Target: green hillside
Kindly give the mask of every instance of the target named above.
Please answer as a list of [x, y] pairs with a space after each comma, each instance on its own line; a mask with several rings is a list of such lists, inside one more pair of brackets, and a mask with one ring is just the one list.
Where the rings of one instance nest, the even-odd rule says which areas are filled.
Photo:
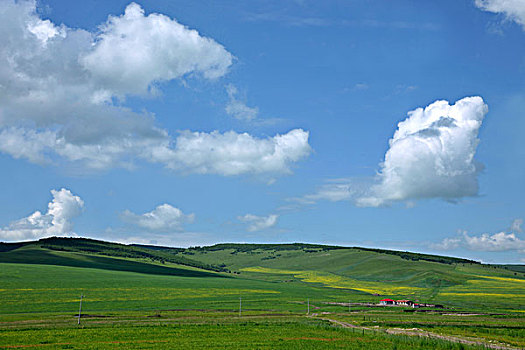
[[[388, 349], [453, 349], [482, 348], [491, 342], [501, 342], [518, 347], [525, 346], [524, 308], [525, 300], [525, 277], [518, 266], [494, 266], [461, 259], [403, 252], [304, 244], [275, 244], [271, 245], [223, 244], [209, 247], [179, 248], [120, 244], [84, 239], [51, 238], [33, 242], [0, 244], [0, 346], [28, 347], [48, 345], [52, 348], [110, 348], [117, 341], [125, 346], [160, 348], [186, 347], [203, 348], [195, 339], [211, 339], [227, 348], [246, 348], [258, 343], [262, 348], [334, 348], [329, 342], [335, 341], [342, 347]], [[480, 345], [465, 346], [445, 340], [386, 334], [390, 327], [396, 332], [405, 328], [436, 332], [453, 336], [482, 338]], [[383, 298], [418, 300], [422, 303], [441, 304], [445, 308], [427, 307], [421, 309], [380, 307], [376, 304]], [[350, 323], [358, 330], [333, 327], [334, 322]], [[83, 295], [81, 326], [77, 326], [80, 294]], [[186, 337], [194, 337], [185, 344], [181, 341]], [[239, 340], [238, 334], [243, 334], [244, 343]]]
[[54, 265], [120, 271], [126, 271], [150, 274], [185, 276], [217, 276], [216, 274], [209, 271], [169, 263], [159, 264], [149, 261], [141, 261], [144, 259], [136, 259], [109, 257], [90, 253], [84, 253], [65, 251], [58, 251], [30, 245], [7, 252], [0, 253], [0, 262], [26, 264]]
[[[126, 245], [82, 238], [65, 238], [51, 237], [32, 242], [10, 243], [0, 243], [0, 253], [9, 253], [7, 254], [0, 254], [0, 259], [5, 256], [3, 261], [10, 262], [10, 259], [16, 259], [13, 262], [27, 261], [33, 263], [48, 263], [54, 260], [46, 258], [50, 251], [57, 252], [68, 252], [84, 254], [96, 254], [102, 256], [106, 256], [122, 258], [141, 259], [153, 262], [164, 264], [168, 262], [184, 266], [219, 272], [225, 270], [213, 264], [207, 264], [182, 256], [177, 256], [176, 253], [185, 250], [181, 248], [158, 247], [161, 249], [153, 249], [149, 246]], [[33, 255], [25, 257], [26, 261], [22, 258], [16, 258], [20, 249], [29, 250], [34, 251]], [[60, 260], [54, 265], [79, 266], [78, 264], [71, 265]], [[111, 264], [110, 260], [100, 259], [93, 259], [100, 263], [106, 262]], [[73, 260], [77, 260], [80, 255], [65, 255], [73, 258]], [[80, 267], [88, 267], [85, 264]], [[42, 257], [38, 257], [41, 252]]]
[[246, 278], [278, 282], [293, 281], [351, 292], [359, 292], [369, 294], [369, 300], [377, 300], [385, 296], [401, 299], [407, 298], [457, 307], [485, 307], [491, 305], [499, 309], [503, 306], [508, 309], [520, 309], [525, 303], [525, 283], [524, 274], [510, 269], [506, 266], [485, 265], [470, 260], [373, 249], [299, 245], [220, 245], [209, 247], [189, 249], [176, 254], [183, 256], [190, 256], [194, 259], [205, 263], [222, 262], [222, 266], [233, 271], [237, 271]]
[[221, 279], [242, 279], [245, 283], [266, 282], [288, 288], [311, 288], [324, 291], [325, 295], [342, 295], [358, 302], [376, 302], [385, 297], [401, 299], [407, 298], [423, 302], [441, 304], [458, 308], [486, 308], [516, 310], [525, 304], [525, 281], [523, 272], [517, 267], [486, 265], [470, 260], [432, 255], [354, 247], [327, 246], [297, 243], [293, 244], [220, 244], [208, 247], [176, 248], [136, 245], [127, 245], [80, 238], [48, 238], [33, 242], [0, 244], [0, 262], [9, 263], [51, 265], [133, 272], [155, 275], [166, 275], [192, 277], [213, 277]]

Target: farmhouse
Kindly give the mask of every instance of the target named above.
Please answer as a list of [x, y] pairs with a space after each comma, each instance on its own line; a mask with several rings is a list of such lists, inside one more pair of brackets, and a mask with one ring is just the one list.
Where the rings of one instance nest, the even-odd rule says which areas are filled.
[[381, 299], [379, 305], [384, 306], [408, 306], [414, 308], [418, 308], [425, 305], [421, 304], [415, 303], [410, 300], [399, 300], [385, 299]]

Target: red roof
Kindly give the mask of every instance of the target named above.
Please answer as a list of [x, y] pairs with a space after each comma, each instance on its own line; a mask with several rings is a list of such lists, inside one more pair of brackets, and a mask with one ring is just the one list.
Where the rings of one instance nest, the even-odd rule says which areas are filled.
[[383, 299], [380, 301], [392, 301], [392, 302], [395, 300], [389, 299]]

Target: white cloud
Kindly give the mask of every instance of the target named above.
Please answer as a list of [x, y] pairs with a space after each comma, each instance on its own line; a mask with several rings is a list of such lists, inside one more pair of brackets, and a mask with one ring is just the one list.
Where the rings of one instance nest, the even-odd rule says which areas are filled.
[[52, 190], [53, 200], [49, 203], [47, 212], [43, 215], [40, 211], [36, 211], [29, 216], [13, 222], [6, 227], [0, 229], [0, 240], [5, 241], [19, 241], [34, 240], [51, 236], [69, 236], [74, 235], [72, 219], [78, 216], [82, 211], [84, 204], [81, 198], [72, 194], [69, 190], [62, 188], [60, 191]]
[[513, 221], [511, 228], [512, 233], [500, 232], [494, 234], [484, 233], [478, 236], [472, 235], [469, 235], [466, 231], [460, 232], [459, 236], [446, 238], [439, 243], [435, 244], [431, 244], [431, 248], [442, 250], [450, 250], [460, 248], [476, 251], [516, 251], [525, 252], [525, 240], [519, 238], [516, 234], [516, 232], [521, 232], [521, 220], [518, 219]]
[[122, 95], [130, 93], [146, 93], [153, 82], [166, 81], [181, 77], [190, 73], [198, 73], [209, 79], [214, 79], [225, 75], [234, 58], [223, 46], [208, 38], [202, 37], [197, 31], [189, 29], [176, 21], [164, 15], [155, 13], [145, 16], [144, 11], [138, 4], [132, 3], [127, 6], [124, 14], [118, 17], [110, 16], [105, 24], [100, 27], [101, 31], [97, 36], [93, 50], [81, 57], [81, 61], [84, 66], [101, 86], [115, 93]]
[[290, 198], [289, 200], [304, 204], [313, 204], [320, 200], [325, 200], [333, 202], [352, 200], [356, 197], [355, 187], [348, 180], [336, 181], [332, 180], [332, 181], [323, 185], [319, 187], [315, 193], [305, 195], [302, 197]]
[[478, 133], [488, 109], [481, 97], [468, 97], [458, 101], [452, 106], [446, 101], [437, 101], [424, 108], [419, 108], [408, 113], [408, 117], [400, 123], [393, 137], [389, 142], [389, 148], [386, 153], [384, 162], [380, 164], [380, 170], [374, 181], [356, 178], [329, 180], [313, 193], [298, 197], [288, 199], [303, 204], [313, 204], [320, 200], [335, 201], [349, 201], [358, 206], [367, 207], [385, 206], [397, 201], [408, 201], [407, 206], [414, 207], [414, 200], [429, 198], [441, 198], [452, 202], [466, 196], [475, 196], [478, 192], [478, 175], [483, 166], [475, 160], [476, 149], [479, 142]]
[[190, 232], [186, 231], [182, 232], [169, 232], [169, 234], [158, 232], [148, 232], [147, 236], [141, 232], [136, 235], [129, 235], [129, 231], [119, 230], [106, 230], [105, 236], [101, 238], [107, 240], [109, 236], [112, 242], [116, 242], [124, 244], [137, 244], [154, 245], [172, 247], [210, 246], [218, 243], [218, 237], [212, 234], [204, 232]]
[[459, 248], [462, 244], [464, 240], [460, 237], [448, 237], [444, 239], [439, 243], [434, 243], [430, 245], [432, 249], [443, 250], [451, 250]]
[[525, 29], [525, 2], [522, 0], [475, 0], [476, 6], [482, 10], [494, 13], [499, 13], [503, 14], [506, 18], [519, 24]]
[[[154, 118], [146, 113], [136, 113], [112, 102], [112, 97], [135, 93], [142, 93], [163, 75], [165, 80], [174, 79], [186, 73], [201, 73], [206, 77], [215, 77], [225, 72], [225, 63], [232, 57], [223, 47], [212, 40], [203, 37], [164, 16], [154, 14], [145, 17], [136, 3], [129, 5], [126, 14], [117, 18], [110, 17], [98, 35], [84, 30], [57, 26], [48, 20], [43, 20], [37, 15], [35, 2], [23, 2], [1, 1], [0, 6], [0, 69], [0, 151], [38, 163], [48, 162], [53, 158], [82, 163], [89, 167], [100, 168], [125, 165], [138, 156], [140, 150], [170, 141], [167, 132], [155, 126]], [[132, 45], [142, 46], [133, 54], [125, 52], [127, 60], [118, 61], [114, 52]], [[104, 79], [99, 75], [108, 65], [115, 65], [114, 75], [106, 72]], [[140, 70], [131, 59], [139, 59], [140, 54], [144, 60]], [[115, 33], [121, 33], [119, 44], [110, 41]], [[178, 28], [175, 35], [165, 33], [174, 27]], [[160, 24], [160, 28], [144, 28], [153, 23]], [[188, 47], [188, 41], [196, 44], [194, 50]], [[141, 35], [132, 35], [133, 27]], [[193, 59], [194, 66], [187, 64]], [[164, 74], [170, 69], [173, 74]]]
[[353, 196], [354, 192], [350, 184], [348, 183], [332, 183], [324, 185], [319, 189], [317, 193], [310, 195], [306, 195], [305, 199], [319, 200], [320, 199], [326, 200], [334, 202], [346, 200], [350, 200]]
[[60, 35], [63, 39], [66, 35], [65, 30], [66, 29], [57, 27], [52, 23], [48, 20], [41, 20], [37, 19], [32, 23], [28, 23], [27, 29], [33, 34], [37, 37], [37, 39], [41, 41], [42, 45], [46, 46], [47, 41], [58, 35]]
[[229, 101], [225, 109], [227, 113], [236, 119], [243, 121], [251, 121], [257, 118], [259, 111], [257, 107], [249, 107], [243, 102], [237, 99], [238, 90], [234, 85], [230, 84], [226, 86], [226, 89], [229, 97]]
[[16, 159], [21, 158], [25, 158], [34, 163], [46, 163], [47, 160], [44, 154], [44, 150], [54, 147], [56, 143], [56, 133], [52, 131], [48, 130], [40, 132], [32, 129], [17, 128], [11, 127], [0, 130], [0, 150], [5, 153], [9, 154]]
[[378, 177], [379, 183], [371, 187], [368, 194], [357, 198], [356, 204], [360, 206], [378, 206], [387, 205], [394, 201], [412, 200], [427, 198], [442, 198], [446, 200], [455, 200], [463, 197], [478, 195], [478, 183], [477, 176], [482, 166], [474, 158], [478, 142], [478, 132], [488, 108], [481, 97], [468, 97], [458, 101], [452, 106], [446, 101], [437, 101], [424, 108], [419, 108], [408, 113], [408, 118], [398, 124], [398, 128], [389, 143], [390, 147], [386, 153]]
[[492, 235], [486, 233], [479, 236], [470, 236], [465, 233], [463, 237], [465, 247], [471, 250], [482, 251], [500, 251], [521, 250], [525, 249], [525, 240], [522, 240], [513, 233], [500, 232]]
[[522, 231], [522, 229], [523, 219], [519, 218], [514, 220], [511, 225], [511, 231], [518, 233], [521, 233]]
[[278, 217], [275, 213], [268, 216], [258, 216], [250, 214], [246, 214], [246, 215], [238, 217], [238, 220], [248, 224], [247, 229], [249, 232], [253, 232], [262, 230], [270, 228], [276, 225]]
[[301, 129], [295, 129], [285, 134], [263, 139], [256, 138], [246, 133], [237, 133], [232, 131], [224, 133], [214, 132], [210, 133], [194, 132], [184, 132], [178, 137], [174, 149], [165, 148], [153, 149], [152, 158], [164, 162], [171, 168], [182, 171], [203, 174], [218, 174], [228, 176], [247, 173], [256, 174], [270, 173], [268, 174], [291, 173], [290, 164], [310, 155], [311, 149], [308, 143], [309, 133]]
[[[19, 2], [4, 0], [0, 2], [0, 84], [0, 152], [38, 164], [70, 164], [95, 169], [105, 169], [115, 167], [133, 167], [137, 161], [161, 163], [170, 168], [188, 172], [224, 174], [262, 173], [267, 172], [288, 173], [290, 163], [301, 157], [293, 153], [298, 149], [281, 147], [280, 141], [297, 135], [297, 131], [268, 140], [261, 140], [246, 134], [224, 133], [199, 133], [183, 132], [180, 138], [174, 140], [167, 131], [156, 125], [154, 116], [146, 112], [138, 113], [122, 105], [125, 95], [144, 94], [155, 88], [156, 83], [188, 76], [199, 76], [212, 80], [225, 75], [234, 58], [223, 46], [161, 14], [145, 14], [139, 5], [131, 2], [122, 16], [110, 17], [97, 33], [55, 25], [50, 20], [43, 20], [37, 15], [35, 1]], [[200, 152], [220, 150], [208, 156], [201, 154], [195, 168], [193, 162], [183, 148], [191, 140], [195, 144], [200, 138], [203, 142]], [[266, 151], [241, 152], [235, 149], [248, 138], [254, 148], [260, 146]], [[234, 170], [221, 170], [219, 165], [221, 156]], [[232, 151], [230, 155], [217, 156], [222, 151]], [[211, 150], [206, 140], [215, 142]], [[224, 144], [229, 140], [234, 140], [232, 145]]]
[[149, 230], [157, 232], [182, 231], [184, 223], [185, 224], [194, 222], [195, 214], [184, 214], [180, 209], [167, 204], [161, 204], [151, 211], [143, 214], [136, 214], [128, 210], [124, 211], [121, 215], [121, 220], [125, 222], [146, 230]]

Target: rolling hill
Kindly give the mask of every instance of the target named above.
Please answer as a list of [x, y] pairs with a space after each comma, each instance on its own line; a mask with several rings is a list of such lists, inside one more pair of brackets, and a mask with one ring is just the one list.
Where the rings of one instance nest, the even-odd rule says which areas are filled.
[[221, 244], [205, 247], [180, 248], [140, 245], [126, 245], [82, 238], [58, 238], [54, 237], [32, 242], [10, 243], [0, 243], [0, 263], [30, 265], [53, 265], [59, 267], [87, 268], [101, 270], [190, 278], [198, 278], [204, 286], [213, 280], [222, 285], [264, 286], [280, 293], [304, 293], [314, 295], [325, 295], [328, 299], [349, 298], [357, 302], [375, 302], [384, 297], [412, 299], [443, 304], [453, 307], [508, 309], [518, 309], [525, 304], [525, 280], [522, 265], [487, 265], [471, 260], [433, 255], [355, 247], [330, 246], [298, 243], [290, 244]]

